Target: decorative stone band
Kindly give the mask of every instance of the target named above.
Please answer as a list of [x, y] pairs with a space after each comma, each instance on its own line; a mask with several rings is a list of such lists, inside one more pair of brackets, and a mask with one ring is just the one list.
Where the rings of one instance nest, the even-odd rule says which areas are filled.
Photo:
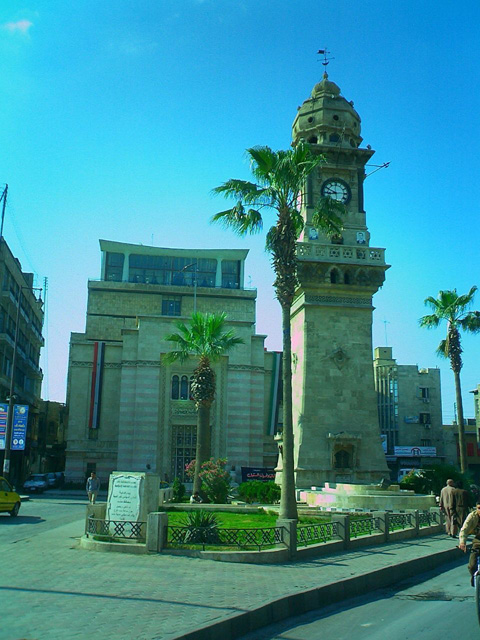
[[229, 370], [250, 371], [264, 373], [265, 370], [264, 367], [257, 366], [253, 365], [239, 364], [229, 364], [228, 367]]
[[[91, 362], [76, 361], [72, 361], [71, 366], [74, 367], [80, 367], [93, 368], [93, 363]], [[122, 367], [122, 363], [104, 363], [104, 368], [111, 369], [119, 369]]]
[[305, 295], [305, 304], [320, 304], [326, 306], [344, 306], [368, 308], [373, 308], [371, 297], [364, 297], [331, 296], [321, 295]]
[[326, 262], [338, 262], [339, 260], [356, 264], [385, 264], [384, 256], [385, 250], [381, 248], [362, 247], [339, 245], [325, 245], [309, 243], [303, 243], [297, 242], [297, 260], [308, 259], [316, 259]]

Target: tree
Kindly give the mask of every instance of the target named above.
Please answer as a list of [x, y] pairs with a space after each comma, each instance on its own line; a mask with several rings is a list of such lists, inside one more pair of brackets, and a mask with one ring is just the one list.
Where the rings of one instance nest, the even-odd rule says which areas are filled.
[[164, 355], [164, 361], [169, 362], [184, 362], [192, 356], [198, 358], [198, 366], [194, 369], [191, 391], [197, 410], [197, 426], [196, 463], [193, 487], [193, 492], [201, 490], [201, 481], [199, 474], [201, 466], [210, 456], [210, 409], [215, 397], [216, 388], [215, 375], [211, 364], [235, 346], [243, 343], [243, 339], [236, 337], [233, 330], [225, 331], [226, 314], [193, 312], [189, 327], [182, 322], [177, 323], [178, 332], [167, 336], [166, 340], [175, 344], [176, 349]]
[[[282, 475], [280, 511], [280, 518], [298, 519], [295, 494], [294, 454], [292, 407], [291, 329], [290, 312], [298, 282], [297, 275], [296, 243], [304, 224], [300, 209], [307, 178], [312, 171], [324, 161], [324, 157], [313, 153], [309, 145], [302, 141], [292, 149], [285, 151], [274, 151], [265, 145], [247, 149], [247, 155], [255, 182], [232, 179], [214, 189], [213, 193], [237, 200], [231, 209], [220, 212], [213, 216], [212, 221], [221, 222], [241, 236], [260, 232], [263, 227], [262, 210], [270, 210], [276, 214], [276, 224], [270, 228], [266, 236], [266, 248], [271, 254], [275, 275], [274, 288], [282, 310], [283, 346], [283, 432]], [[324, 196], [315, 209], [312, 220], [315, 227], [322, 229], [328, 236], [338, 233], [342, 226], [340, 216], [345, 210], [343, 204]]]
[[473, 286], [467, 294], [458, 295], [456, 289], [440, 291], [437, 298], [429, 297], [425, 300], [425, 304], [433, 309], [433, 313], [422, 317], [419, 321], [421, 327], [434, 328], [439, 326], [444, 319], [447, 323], [447, 338], [441, 341], [437, 349], [437, 354], [442, 357], [450, 359], [450, 365], [454, 374], [456, 397], [461, 473], [465, 473], [467, 469], [463, 406], [461, 391], [460, 372], [463, 365], [461, 355], [462, 351], [460, 334], [460, 330], [473, 333], [480, 332], [480, 311], [467, 311], [473, 300], [477, 287]]

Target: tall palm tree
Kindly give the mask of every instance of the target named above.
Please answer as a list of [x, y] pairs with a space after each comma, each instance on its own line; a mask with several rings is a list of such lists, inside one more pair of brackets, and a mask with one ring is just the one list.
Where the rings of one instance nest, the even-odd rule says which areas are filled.
[[198, 358], [198, 364], [193, 373], [191, 393], [197, 409], [197, 426], [196, 457], [193, 492], [200, 492], [201, 482], [199, 475], [201, 466], [210, 456], [210, 409], [215, 397], [216, 387], [215, 374], [211, 364], [235, 346], [244, 343], [243, 339], [236, 337], [233, 330], [225, 331], [226, 313], [207, 313], [193, 312], [189, 326], [181, 322], [177, 323], [178, 332], [166, 336], [166, 340], [175, 344], [176, 349], [164, 355], [165, 362], [185, 361], [192, 357]]
[[[255, 182], [231, 179], [212, 191], [236, 200], [236, 204], [230, 209], [217, 213], [211, 220], [222, 223], [240, 235], [253, 234], [261, 231], [263, 227], [262, 211], [269, 210], [276, 214], [276, 224], [269, 229], [266, 236], [266, 248], [271, 254], [275, 276], [274, 287], [282, 309], [283, 345], [283, 433], [282, 472], [280, 518], [297, 519], [297, 510], [295, 496], [294, 453], [292, 410], [291, 327], [290, 312], [298, 282], [297, 275], [296, 242], [303, 228], [304, 222], [300, 212], [300, 207], [307, 178], [312, 171], [325, 160], [322, 155], [314, 154], [308, 144], [302, 141], [291, 150], [283, 151], [274, 151], [266, 145], [247, 149], [247, 155]], [[340, 216], [344, 211], [343, 205], [329, 198], [322, 198], [314, 212], [312, 223], [330, 236], [342, 229]]]
[[451, 368], [454, 374], [458, 423], [460, 462], [462, 474], [467, 471], [466, 448], [464, 425], [463, 405], [461, 391], [460, 372], [463, 365], [461, 355], [462, 351], [460, 335], [460, 330], [473, 333], [480, 332], [480, 311], [467, 311], [473, 300], [477, 287], [473, 286], [467, 294], [458, 295], [456, 289], [440, 291], [437, 298], [429, 297], [425, 300], [425, 304], [433, 309], [433, 313], [422, 317], [419, 321], [421, 327], [432, 328], [437, 328], [444, 319], [447, 323], [447, 338], [441, 341], [437, 349], [437, 354], [450, 360]]

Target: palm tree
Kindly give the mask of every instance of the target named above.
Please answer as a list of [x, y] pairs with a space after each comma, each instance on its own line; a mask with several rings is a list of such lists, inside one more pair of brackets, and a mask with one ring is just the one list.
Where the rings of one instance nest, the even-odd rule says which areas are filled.
[[[240, 235], [253, 234], [261, 231], [263, 227], [262, 211], [271, 209], [276, 215], [276, 223], [266, 234], [266, 248], [271, 254], [275, 276], [274, 287], [282, 309], [283, 345], [283, 440], [280, 518], [297, 519], [297, 510], [295, 496], [294, 453], [292, 410], [291, 329], [290, 312], [298, 282], [297, 275], [296, 242], [305, 224], [299, 209], [308, 176], [318, 165], [325, 161], [323, 156], [313, 153], [309, 145], [302, 141], [292, 149], [285, 151], [274, 151], [266, 145], [247, 149], [247, 155], [255, 182], [231, 179], [212, 191], [236, 200], [236, 204], [230, 209], [218, 213], [211, 219], [222, 223]], [[342, 228], [340, 216], [344, 211], [344, 205], [329, 198], [321, 198], [312, 218], [313, 224], [331, 236]]]
[[433, 313], [422, 317], [419, 321], [421, 327], [432, 328], [438, 327], [443, 320], [447, 320], [447, 338], [441, 341], [437, 349], [437, 354], [450, 360], [451, 368], [454, 374], [458, 422], [460, 463], [462, 473], [467, 472], [466, 449], [464, 426], [463, 405], [461, 391], [460, 372], [462, 367], [460, 329], [468, 332], [475, 333], [480, 331], [480, 311], [467, 311], [473, 300], [477, 287], [473, 286], [467, 294], [458, 295], [456, 289], [440, 291], [437, 299], [429, 296], [424, 303], [433, 309]]
[[215, 374], [212, 367], [212, 363], [235, 346], [244, 343], [243, 339], [236, 337], [233, 330], [225, 331], [226, 313], [207, 313], [193, 312], [189, 326], [181, 322], [177, 323], [178, 332], [166, 336], [166, 340], [175, 344], [176, 349], [164, 355], [164, 361], [169, 362], [184, 362], [192, 356], [198, 358], [198, 365], [194, 371], [191, 387], [191, 393], [197, 409], [197, 429], [196, 456], [193, 492], [199, 492], [201, 487], [201, 481], [199, 477], [200, 467], [210, 456], [210, 411], [216, 392]]

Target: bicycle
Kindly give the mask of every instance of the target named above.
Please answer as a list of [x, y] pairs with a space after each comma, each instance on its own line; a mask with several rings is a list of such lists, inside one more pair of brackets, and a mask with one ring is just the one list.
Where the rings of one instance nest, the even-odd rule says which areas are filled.
[[480, 626], [480, 549], [476, 548], [472, 548], [472, 545], [468, 545], [466, 551], [470, 553], [475, 553], [476, 557], [476, 563], [477, 567], [475, 572], [473, 575], [473, 585], [475, 589], [475, 602], [478, 621]]

